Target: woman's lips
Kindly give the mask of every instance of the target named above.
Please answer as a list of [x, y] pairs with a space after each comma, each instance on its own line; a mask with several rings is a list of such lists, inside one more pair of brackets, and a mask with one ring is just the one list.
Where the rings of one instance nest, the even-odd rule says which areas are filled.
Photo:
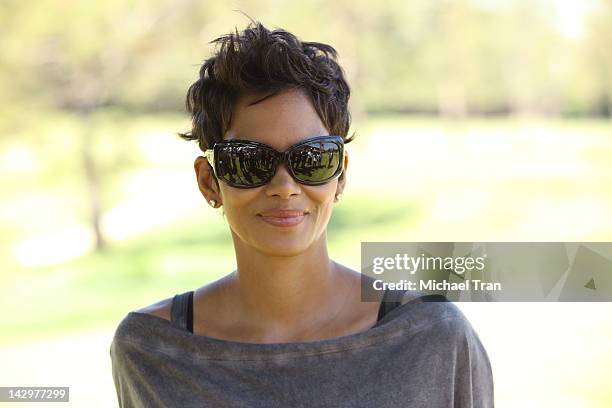
[[280, 227], [292, 227], [297, 225], [303, 221], [309, 213], [301, 213], [303, 214], [298, 214], [291, 216], [276, 217], [271, 215], [265, 216], [260, 214], [256, 215], [264, 221], [275, 226]]

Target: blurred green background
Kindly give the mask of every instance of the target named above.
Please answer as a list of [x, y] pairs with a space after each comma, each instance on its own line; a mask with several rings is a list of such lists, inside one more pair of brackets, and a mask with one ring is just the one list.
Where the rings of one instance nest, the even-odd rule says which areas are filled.
[[[186, 89], [196, 78], [200, 63], [213, 51], [210, 41], [250, 22], [244, 12], [269, 28], [284, 28], [306, 41], [327, 42], [336, 48], [352, 90], [350, 106], [357, 138], [349, 146], [348, 187], [327, 228], [331, 258], [358, 270], [360, 241], [612, 241], [612, 0], [515, 0], [305, 1], [292, 5], [270, 0], [204, 2], [180, 0], [82, 2], [63, 0], [28, 2], [4, 0], [0, 3], [0, 206], [0, 386], [70, 386], [73, 406], [117, 406], [108, 353], [114, 329], [125, 313], [216, 279], [234, 270], [234, 252], [227, 225], [221, 215], [207, 206], [198, 190], [193, 169], [198, 146], [180, 140], [174, 133], [189, 130], [190, 120], [183, 108]], [[492, 359], [497, 407], [606, 407], [611, 406], [612, 304], [516, 304], [460, 304], [479, 334]]]

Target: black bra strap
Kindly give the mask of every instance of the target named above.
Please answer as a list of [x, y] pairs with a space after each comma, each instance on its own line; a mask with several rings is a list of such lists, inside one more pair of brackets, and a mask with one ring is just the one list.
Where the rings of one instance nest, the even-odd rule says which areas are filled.
[[174, 296], [171, 307], [171, 323], [180, 328], [189, 331], [193, 333], [193, 291], [189, 291]]
[[394, 309], [400, 305], [405, 291], [397, 290], [392, 290], [386, 289], [384, 293], [380, 304], [378, 316], [377, 321], [379, 321], [387, 314]]
[[[380, 306], [377, 321], [379, 321], [387, 314], [397, 307], [401, 305], [403, 297], [406, 291], [396, 290], [391, 290], [387, 289], [384, 293]], [[448, 302], [448, 300], [445, 296], [441, 295], [437, 295], [424, 295], [411, 300], [406, 303], [438, 302]]]

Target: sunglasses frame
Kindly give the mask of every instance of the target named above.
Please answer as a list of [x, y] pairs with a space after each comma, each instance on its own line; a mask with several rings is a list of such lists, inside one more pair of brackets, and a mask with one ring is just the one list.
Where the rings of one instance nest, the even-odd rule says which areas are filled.
[[[301, 184], [311, 186], [323, 185], [333, 180], [341, 175], [344, 170], [344, 140], [341, 136], [329, 135], [324, 136], [318, 136], [301, 141], [289, 147], [286, 151], [280, 152], [265, 143], [242, 139], [223, 140], [214, 144], [212, 149], [208, 149], [204, 151], [204, 156], [212, 166], [214, 175], [218, 180], [220, 179], [225, 183], [235, 188], [254, 188], [262, 186], [270, 182], [278, 170], [278, 166], [284, 163], [290, 174], [295, 181]], [[277, 164], [274, 173], [270, 179], [265, 182], [246, 186], [239, 186], [229, 183], [224, 179], [218, 177], [218, 163], [215, 161], [216, 153], [219, 149], [227, 145], [233, 145], [238, 144], [245, 146], [259, 147], [269, 149], [277, 157]], [[299, 147], [317, 141], [323, 141], [335, 143], [339, 147], [340, 155], [340, 164], [334, 174], [327, 180], [320, 182], [303, 182], [296, 177], [293, 170], [289, 164], [289, 156], [292, 151]]]

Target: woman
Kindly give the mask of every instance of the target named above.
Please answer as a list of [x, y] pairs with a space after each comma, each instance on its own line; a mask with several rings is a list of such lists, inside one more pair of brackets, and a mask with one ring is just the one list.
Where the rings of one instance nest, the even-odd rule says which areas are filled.
[[345, 148], [350, 121], [347, 105], [350, 92], [332, 46], [302, 41], [284, 30], [270, 31], [255, 22], [242, 31], [215, 39], [222, 47], [202, 65], [199, 79], [188, 89], [187, 106], [193, 118], [193, 131], [180, 136], [198, 142], [205, 155], [197, 158], [194, 165], [199, 189], [211, 207], [224, 209], [236, 253], [237, 270], [217, 281], [127, 314], [117, 329], [111, 347], [113, 374], [120, 406], [305, 407], [493, 407], [493, 382], [487, 354], [469, 323], [453, 304], [446, 302], [424, 302], [432, 297], [413, 298], [392, 292], [375, 294], [381, 302], [362, 302], [362, 274], [329, 259], [325, 232], [334, 207], [346, 185], [349, 156]]

